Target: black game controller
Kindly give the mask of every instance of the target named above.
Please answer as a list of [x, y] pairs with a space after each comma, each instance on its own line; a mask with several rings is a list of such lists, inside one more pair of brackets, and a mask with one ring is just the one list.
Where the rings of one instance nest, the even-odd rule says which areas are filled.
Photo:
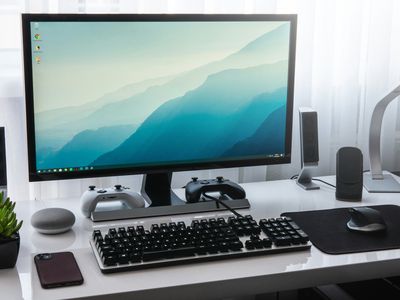
[[228, 196], [233, 199], [244, 199], [246, 196], [244, 189], [236, 183], [223, 178], [222, 176], [218, 176], [216, 179], [206, 180], [200, 180], [199, 181], [197, 177], [193, 177], [191, 182], [186, 185], [185, 192], [187, 202], [191, 203], [195, 203], [199, 201], [202, 193], [209, 192], [219, 192]]

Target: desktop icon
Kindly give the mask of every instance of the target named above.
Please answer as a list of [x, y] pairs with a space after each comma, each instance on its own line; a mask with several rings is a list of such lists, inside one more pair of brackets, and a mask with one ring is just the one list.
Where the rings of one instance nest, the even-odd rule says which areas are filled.
[[34, 35], [34, 39], [36, 40], [40, 40], [41, 39], [41, 35], [37, 33], [37, 34]]
[[40, 56], [37, 56], [36, 55], [35, 60], [38, 65], [41, 61], [41, 57]]
[[35, 48], [36, 51], [40, 51], [41, 49], [40, 45], [36, 45]]

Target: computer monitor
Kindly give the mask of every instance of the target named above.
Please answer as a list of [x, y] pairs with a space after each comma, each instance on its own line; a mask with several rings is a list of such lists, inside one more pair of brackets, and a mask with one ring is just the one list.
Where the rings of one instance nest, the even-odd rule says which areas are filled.
[[289, 163], [291, 158], [292, 117], [296, 34], [296, 15], [147, 15], [23, 14], [23, 32], [29, 172], [30, 181], [52, 180], [133, 174], [145, 174], [145, 189], [155, 206], [171, 205], [170, 184], [172, 171], [181, 171]]

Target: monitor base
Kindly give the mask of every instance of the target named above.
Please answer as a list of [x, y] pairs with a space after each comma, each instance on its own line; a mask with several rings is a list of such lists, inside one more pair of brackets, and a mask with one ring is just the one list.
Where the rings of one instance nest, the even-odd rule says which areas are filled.
[[320, 186], [310, 181], [311, 182], [302, 182], [296, 181], [297, 184], [305, 190], [316, 190], [320, 189]]
[[383, 174], [383, 179], [372, 179], [372, 178], [371, 174], [364, 174], [363, 178], [363, 182], [364, 186], [370, 194], [371, 193], [400, 193], [400, 183], [396, 180], [395, 180], [391, 174]]

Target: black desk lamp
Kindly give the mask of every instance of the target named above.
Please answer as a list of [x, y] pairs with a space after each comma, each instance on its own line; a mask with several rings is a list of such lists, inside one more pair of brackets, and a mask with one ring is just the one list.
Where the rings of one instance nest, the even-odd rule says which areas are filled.
[[365, 174], [364, 175], [364, 187], [371, 193], [400, 193], [400, 183], [396, 180], [395, 180], [391, 174], [383, 174], [382, 169], [381, 153], [380, 149], [381, 139], [381, 131], [383, 116], [388, 104], [400, 95], [400, 85], [399, 85], [381, 100], [378, 103], [374, 109], [371, 120], [369, 135], [369, 146], [370, 168], [370, 172]]

